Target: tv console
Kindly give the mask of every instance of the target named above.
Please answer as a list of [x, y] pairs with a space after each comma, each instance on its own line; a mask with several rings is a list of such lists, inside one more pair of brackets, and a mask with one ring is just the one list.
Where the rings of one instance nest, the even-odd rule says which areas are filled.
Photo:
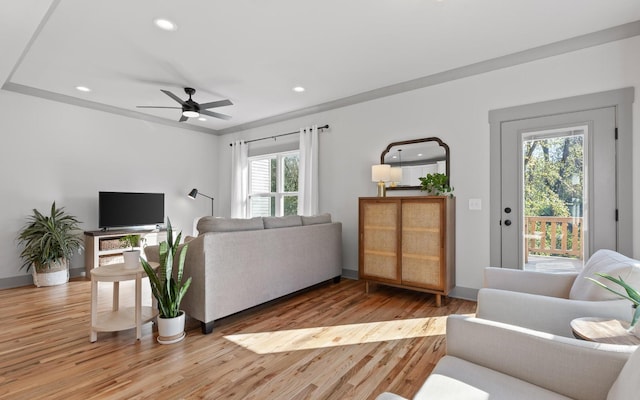
[[[152, 230], [120, 229], [118, 230], [106, 230], [84, 231], [85, 253], [85, 268], [87, 278], [91, 275], [90, 271], [99, 266], [115, 264], [124, 262], [123, 257], [123, 252], [129, 248], [122, 246], [120, 239], [128, 235], [140, 235], [144, 245], [156, 245], [163, 241], [167, 240], [167, 230]], [[140, 255], [144, 255], [143, 251]]]

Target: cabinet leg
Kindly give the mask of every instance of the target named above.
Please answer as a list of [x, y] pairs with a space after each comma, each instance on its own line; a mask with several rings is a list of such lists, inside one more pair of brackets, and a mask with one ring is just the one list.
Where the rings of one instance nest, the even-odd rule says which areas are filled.
[[442, 305], [442, 296], [439, 294], [434, 295], [436, 296], [436, 307], [441, 307]]

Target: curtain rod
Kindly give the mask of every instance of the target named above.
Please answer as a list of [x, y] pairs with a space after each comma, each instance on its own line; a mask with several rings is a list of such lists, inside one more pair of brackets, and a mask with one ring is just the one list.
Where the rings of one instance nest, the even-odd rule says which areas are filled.
[[[298, 131], [294, 131], [296, 132], [292, 132], [275, 135], [267, 137], [249, 140], [245, 141], [245, 143], [249, 143], [268, 139], [275, 139], [278, 137], [286, 136], [290, 135], [297, 134], [300, 132]], [[318, 127], [318, 130], [328, 129], [329, 125], [327, 123], [326, 125]], [[233, 146], [233, 142], [228, 145]]]

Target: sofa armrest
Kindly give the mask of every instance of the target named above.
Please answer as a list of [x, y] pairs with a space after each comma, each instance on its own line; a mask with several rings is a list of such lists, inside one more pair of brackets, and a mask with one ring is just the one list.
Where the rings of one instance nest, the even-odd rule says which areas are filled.
[[152, 246], [148, 246], [144, 247], [144, 251], [146, 258], [148, 262], [159, 262], [159, 247], [158, 245], [154, 245]]
[[569, 298], [569, 293], [578, 273], [551, 273], [535, 271], [530, 271], [501, 268], [489, 267], [484, 269], [484, 287], [549, 296], [564, 298]]
[[494, 289], [484, 288], [479, 290], [476, 317], [511, 324], [566, 337], [574, 337], [570, 325], [571, 320], [581, 317], [608, 317], [623, 320], [629, 320], [631, 316], [631, 303], [626, 300], [588, 301], [574, 300]]
[[604, 344], [600, 344], [557, 336], [512, 325], [459, 315], [450, 315], [447, 321], [447, 354], [480, 365], [572, 398], [587, 399], [604, 399], [635, 347]]

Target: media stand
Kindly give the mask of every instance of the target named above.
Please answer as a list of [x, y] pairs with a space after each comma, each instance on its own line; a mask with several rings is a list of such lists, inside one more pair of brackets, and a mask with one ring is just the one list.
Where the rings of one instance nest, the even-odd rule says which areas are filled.
[[[156, 245], [163, 241], [167, 241], [167, 235], [166, 230], [150, 230], [121, 229], [119, 230], [106, 230], [84, 231], [85, 253], [85, 268], [87, 278], [91, 275], [90, 271], [99, 266], [123, 263], [123, 252], [129, 248], [123, 247], [120, 240], [124, 236], [136, 234], [141, 236], [142, 245]], [[144, 252], [140, 255], [144, 256]]]

